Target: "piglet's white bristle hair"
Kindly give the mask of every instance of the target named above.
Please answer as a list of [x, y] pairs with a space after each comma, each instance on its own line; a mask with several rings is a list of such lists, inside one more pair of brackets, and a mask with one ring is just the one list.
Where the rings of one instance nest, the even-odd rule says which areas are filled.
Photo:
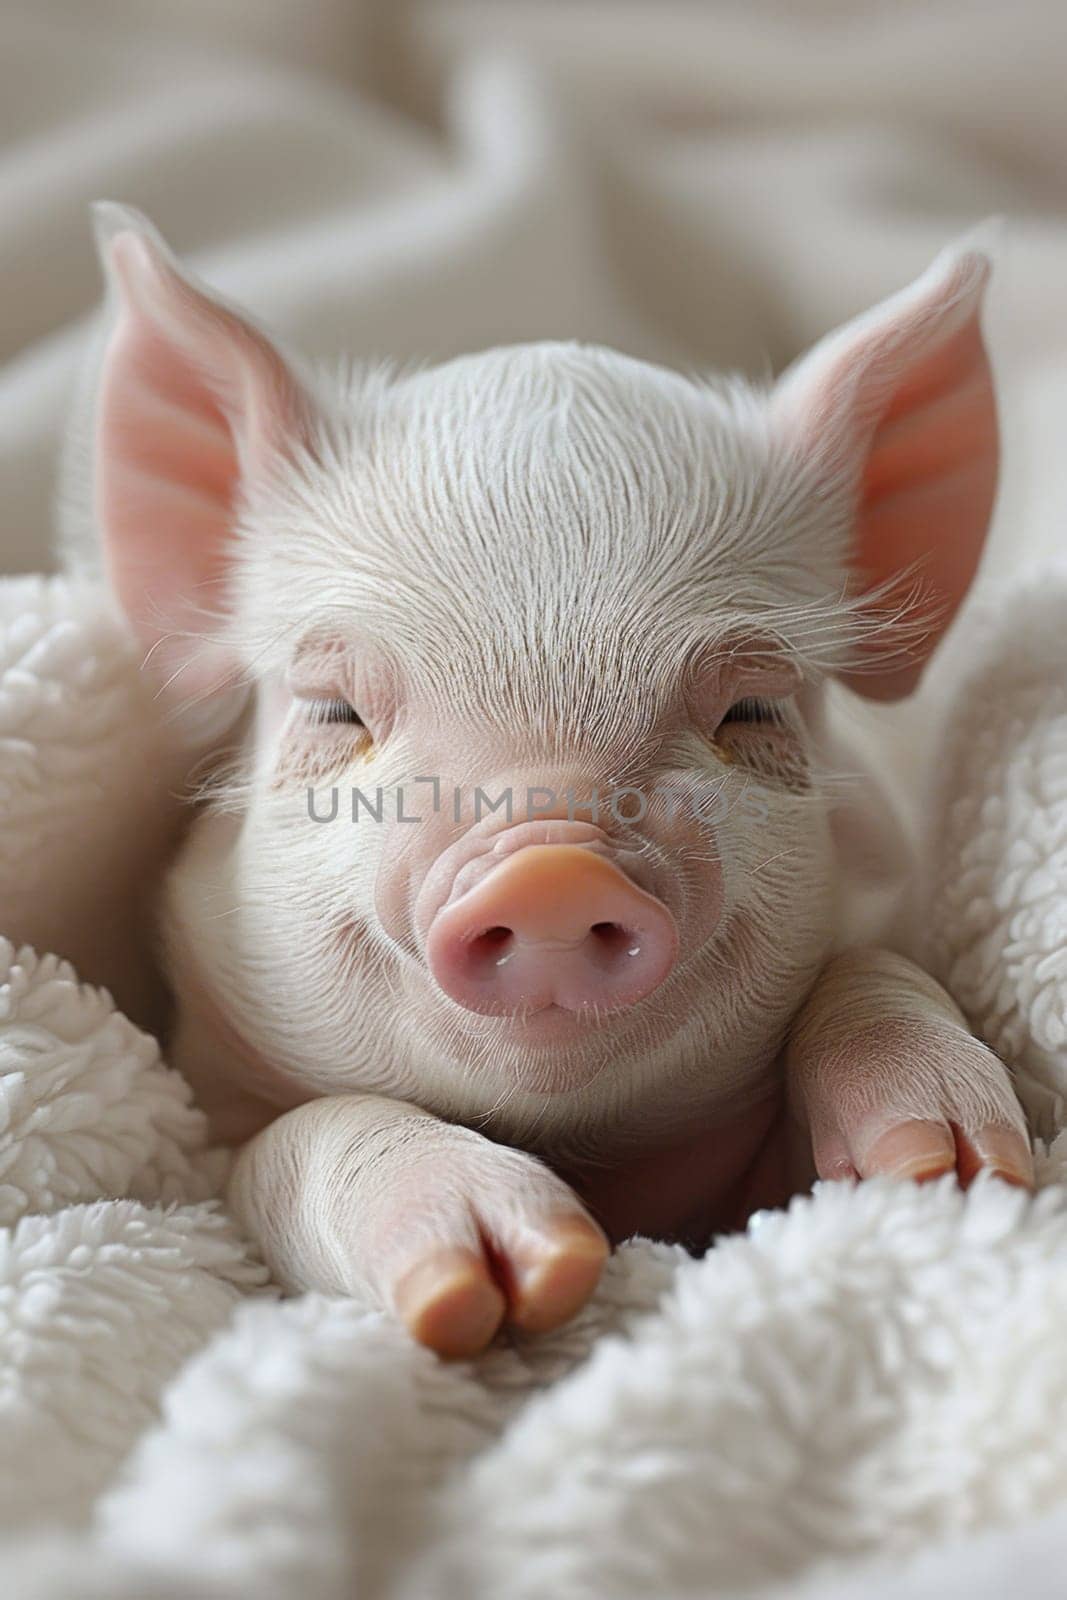
[[[776, 439], [769, 422], [766, 389], [736, 377], [696, 380], [594, 346], [546, 344], [497, 349], [424, 371], [373, 367], [315, 374], [320, 423], [316, 444], [246, 510], [240, 555], [250, 595], [271, 582], [267, 563], [298, 527], [303, 579], [293, 575], [287, 630], [297, 612], [325, 628], [350, 626], [354, 614], [383, 647], [436, 683], [435, 637], [465, 644], [495, 681], [494, 660], [526, 661], [533, 651], [565, 665], [598, 648], [619, 652], [613, 684], [648, 646], [644, 619], [656, 625], [657, 659], [675, 676], [699, 650], [756, 636], [777, 640], [813, 672], [827, 672], [853, 657], [858, 641], [885, 636], [887, 652], [898, 647], [902, 596], [892, 584], [872, 603], [848, 592], [844, 571], [848, 500]], [[233, 613], [229, 636], [243, 658], [274, 667], [288, 645], [247, 606]]]

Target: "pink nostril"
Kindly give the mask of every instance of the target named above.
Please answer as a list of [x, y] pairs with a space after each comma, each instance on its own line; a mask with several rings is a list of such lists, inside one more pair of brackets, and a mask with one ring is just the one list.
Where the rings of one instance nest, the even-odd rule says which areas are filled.
[[[589, 929], [586, 956], [605, 972], [609, 972], [641, 953], [641, 935], [612, 922], [602, 921], [593, 924]], [[502, 966], [518, 952], [519, 941], [511, 928], [497, 924], [470, 939], [467, 946], [467, 959], [472, 970]]]
[[672, 917], [663, 904], [643, 891], [609, 861], [580, 846], [529, 845], [510, 856], [474, 888], [438, 913], [427, 935], [427, 955], [431, 971], [444, 992], [467, 1009], [487, 1014], [507, 1014], [556, 1006], [569, 1010], [615, 1009], [635, 1003], [663, 981], [674, 962], [678, 937]]
[[640, 954], [640, 935], [613, 922], [596, 922], [590, 930], [591, 952], [607, 971], [630, 958]]
[[470, 940], [468, 946], [469, 960], [472, 966], [489, 965], [498, 965], [507, 957], [509, 950], [514, 948], [514, 936], [510, 928], [498, 925], [490, 928]]

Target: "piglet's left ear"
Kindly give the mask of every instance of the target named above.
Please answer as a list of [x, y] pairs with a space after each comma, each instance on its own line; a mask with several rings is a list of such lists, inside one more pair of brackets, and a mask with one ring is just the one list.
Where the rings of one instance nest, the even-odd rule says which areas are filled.
[[312, 439], [314, 412], [307, 391], [272, 342], [246, 317], [195, 281], [178, 263], [150, 222], [129, 208], [103, 204], [95, 208], [98, 239], [115, 312], [100, 375], [94, 443], [95, 507], [107, 568], [115, 593], [165, 682], [175, 680], [180, 697], [208, 698], [226, 686], [238, 668], [225, 639], [233, 604], [233, 580], [240, 509], [259, 485]]
[[848, 497], [852, 519], [846, 560], [860, 594], [905, 577], [921, 586], [918, 613], [896, 651], [881, 637], [844, 677], [851, 688], [874, 699], [897, 699], [914, 690], [926, 662], [961, 603], [978, 566], [994, 502], [998, 467], [998, 428], [991, 372], [980, 329], [980, 309], [991, 266], [983, 251], [967, 245], [944, 252], [914, 284], [820, 342], [782, 376], [772, 398], [772, 414], [779, 433]]

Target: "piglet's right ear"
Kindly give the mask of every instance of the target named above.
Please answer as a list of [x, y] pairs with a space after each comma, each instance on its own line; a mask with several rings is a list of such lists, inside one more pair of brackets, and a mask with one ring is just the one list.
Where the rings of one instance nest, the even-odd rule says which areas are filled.
[[157, 672], [181, 701], [202, 699], [234, 679], [237, 664], [224, 644], [238, 505], [253, 483], [296, 447], [310, 444], [312, 407], [305, 392], [267, 336], [184, 273], [151, 223], [131, 209], [103, 203], [94, 208], [99, 249], [115, 303], [114, 323], [101, 370], [94, 434], [94, 503], [112, 586]]

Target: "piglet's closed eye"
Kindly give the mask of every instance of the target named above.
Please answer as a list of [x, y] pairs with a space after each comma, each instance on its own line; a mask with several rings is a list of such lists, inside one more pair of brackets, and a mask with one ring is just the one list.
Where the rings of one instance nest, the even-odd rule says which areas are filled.
[[259, 329], [192, 280], [145, 217], [124, 207], [104, 203], [95, 208], [98, 243], [115, 304], [114, 322], [101, 373], [94, 443], [94, 498], [109, 574], [118, 597], [162, 679], [176, 678], [180, 698], [204, 696], [223, 683], [235, 667], [220, 637], [239, 499], [295, 447], [309, 447], [314, 406], [291, 367]]
[[915, 283], [821, 341], [782, 377], [772, 400], [773, 420], [781, 435], [846, 497], [851, 521], [846, 559], [858, 592], [877, 591], [906, 575], [895, 597], [899, 603], [917, 581], [921, 591], [913, 643], [885, 657], [885, 639], [874, 638], [869, 656], [844, 675], [850, 687], [874, 699], [896, 699], [914, 690], [926, 662], [961, 603], [978, 566], [994, 502], [998, 468], [998, 429], [992, 377], [980, 327], [980, 311], [991, 268], [985, 253], [965, 243], [943, 253]]

